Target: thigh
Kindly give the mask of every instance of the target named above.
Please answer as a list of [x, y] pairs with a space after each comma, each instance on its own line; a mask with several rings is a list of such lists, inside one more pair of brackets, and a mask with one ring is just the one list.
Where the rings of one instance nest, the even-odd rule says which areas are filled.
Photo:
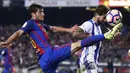
[[81, 45], [80, 41], [76, 41], [78, 42], [65, 44], [63, 45], [58, 47], [54, 47], [51, 55], [51, 59], [49, 60], [53, 61], [60, 62], [67, 59], [71, 57], [71, 53], [72, 54], [78, 50], [81, 49]]
[[60, 62], [67, 59], [71, 56], [71, 43], [67, 44], [65, 44], [61, 46], [57, 47], [54, 47], [52, 53], [50, 57], [51, 57], [50, 61], [52, 61], [56, 63], [56, 62]]
[[73, 54], [77, 51], [81, 49], [81, 41], [76, 41], [78, 42], [73, 42], [71, 45], [71, 54]]
[[[69, 58], [71, 54], [71, 52], [70, 47], [71, 49], [71, 44], [69, 44], [71, 43], [67, 44], [57, 47], [52, 48], [52, 51], [50, 51], [50, 54], [43, 54], [39, 60], [40, 67], [41, 67], [44, 73], [54, 73], [57, 68], [57, 67], [61, 61], [62, 61]], [[49, 55], [48, 60], [45, 59], [47, 55]]]
[[58, 65], [58, 63], [54, 63], [53, 61], [48, 61], [50, 60], [47, 61], [45, 60], [46, 56], [42, 55], [40, 59], [39, 60], [39, 64], [41, 68], [44, 73], [51, 73], [55, 72], [56, 69]]

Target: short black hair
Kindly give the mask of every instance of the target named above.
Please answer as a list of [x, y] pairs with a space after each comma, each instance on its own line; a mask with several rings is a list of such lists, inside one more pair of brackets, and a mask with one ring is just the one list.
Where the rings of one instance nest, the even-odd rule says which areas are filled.
[[35, 13], [39, 10], [37, 9], [43, 9], [43, 6], [33, 3], [33, 4], [29, 6], [28, 10], [31, 15], [31, 13]]
[[94, 16], [98, 14], [99, 15], [101, 16], [102, 15], [106, 14], [109, 10], [109, 8], [104, 5], [99, 5], [96, 9], [95, 13], [94, 11]]

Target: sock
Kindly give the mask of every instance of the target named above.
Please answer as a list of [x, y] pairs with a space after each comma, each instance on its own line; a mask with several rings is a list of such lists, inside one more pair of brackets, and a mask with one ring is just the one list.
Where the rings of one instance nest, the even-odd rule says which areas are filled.
[[104, 40], [105, 39], [104, 35], [96, 35], [94, 36], [88, 37], [82, 40], [81, 41], [81, 47], [84, 47], [89, 46], [100, 41]]

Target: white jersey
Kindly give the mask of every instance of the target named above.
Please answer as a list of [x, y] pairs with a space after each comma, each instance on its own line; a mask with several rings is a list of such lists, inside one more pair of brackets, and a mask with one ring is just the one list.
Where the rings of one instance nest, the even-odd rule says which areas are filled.
[[[81, 64], [84, 64], [86, 62], [93, 62], [98, 63], [99, 53], [101, 46], [101, 42], [100, 42], [98, 43], [97, 43], [93, 45], [88, 47], [84, 47], [79, 61], [80, 61]], [[90, 20], [85, 22], [79, 27], [82, 28], [85, 33], [88, 33], [93, 35], [97, 35], [102, 34], [102, 32], [100, 26], [92, 20]]]

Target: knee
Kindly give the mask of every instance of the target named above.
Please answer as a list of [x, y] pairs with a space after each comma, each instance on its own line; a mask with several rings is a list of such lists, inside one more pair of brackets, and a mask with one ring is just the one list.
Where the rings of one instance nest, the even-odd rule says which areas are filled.
[[81, 49], [81, 41], [78, 41], [71, 44], [71, 53], [75, 53], [77, 51]]

